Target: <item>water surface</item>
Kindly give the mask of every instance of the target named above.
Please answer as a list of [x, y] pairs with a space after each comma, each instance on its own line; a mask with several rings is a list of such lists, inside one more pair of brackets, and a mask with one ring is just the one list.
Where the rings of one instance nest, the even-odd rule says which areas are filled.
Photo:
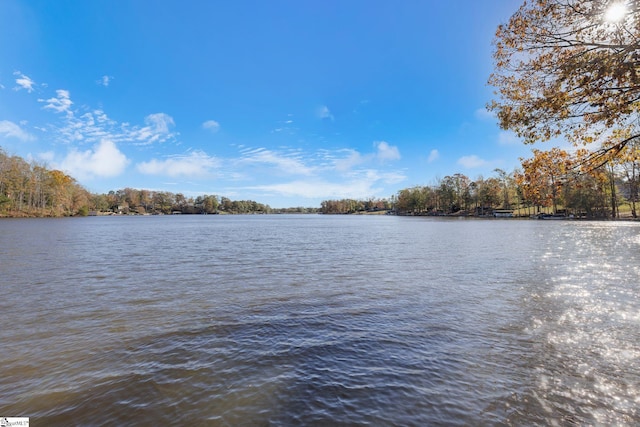
[[471, 220], [367, 216], [211, 216], [113, 217], [0, 221], [0, 262], [2, 306], [0, 325], [0, 416], [29, 416], [33, 425], [280, 425], [634, 425], [640, 424], [640, 223], [509, 220]]

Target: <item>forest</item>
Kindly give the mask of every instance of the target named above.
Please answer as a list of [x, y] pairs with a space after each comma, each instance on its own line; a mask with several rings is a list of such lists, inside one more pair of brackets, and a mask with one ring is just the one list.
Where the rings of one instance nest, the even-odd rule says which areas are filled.
[[203, 214], [227, 213], [232, 214], [294, 212], [308, 213], [308, 208], [294, 208], [275, 210], [266, 205], [250, 200], [235, 201], [228, 198], [211, 195], [202, 195], [195, 198], [187, 197], [180, 193], [127, 188], [103, 194], [92, 194], [83, 187], [72, 177], [59, 170], [53, 170], [35, 162], [28, 162], [21, 157], [8, 155], [0, 147], [0, 217], [50, 217], [81, 216], [107, 214]]
[[61, 216], [88, 215], [91, 204], [92, 195], [85, 189], [72, 177], [59, 170], [52, 170], [35, 162], [28, 162], [20, 157], [7, 155], [0, 147], [0, 216], [20, 217], [41, 216], [57, 217]]

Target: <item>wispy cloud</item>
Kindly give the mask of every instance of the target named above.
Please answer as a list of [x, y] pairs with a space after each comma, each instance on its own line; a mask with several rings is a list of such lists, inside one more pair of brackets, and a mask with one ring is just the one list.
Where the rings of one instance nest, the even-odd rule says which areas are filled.
[[242, 164], [261, 164], [273, 167], [281, 174], [298, 175], [310, 175], [314, 172], [314, 168], [307, 165], [301, 160], [299, 152], [295, 150], [285, 153], [272, 151], [265, 148], [259, 148], [255, 149], [246, 149], [242, 150], [242, 156], [238, 162]]
[[106, 87], [108, 87], [111, 82], [114, 78], [113, 76], [103, 75], [100, 79], [96, 80], [96, 84]]
[[35, 137], [24, 130], [17, 124], [3, 119], [0, 123], [0, 134], [7, 138], [15, 138], [22, 141], [26, 142], [30, 141], [35, 140]]
[[25, 89], [29, 93], [33, 92], [35, 83], [32, 79], [18, 71], [15, 71], [13, 74], [18, 77], [15, 80], [17, 86], [13, 89], [18, 90]]
[[457, 163], [465, 168], [470, 169], [481, 167], [487, 165], [488, 163], [487, 161], [482, 159], [476, 155], [471, 155], [467, 156], [464, 156], [458, 159]]
[[373, 155], [368, 155], [364, 156], [357, 151], [352, 149], [344, 149], [339, 151], [339, 153], [346, 153], [346, 156], [333, 159], [333, 163], [336, 170], [340, 172], [345, 172], [361, 164], [365, 163], [373, 157]]
[[270, 133], [277, 133], [291, 135], [295, 135], [299, 129], [299, 128], [294, 125], [294, 120], [292, 119], [293, 115], [291, 114], [287, 114], [287, 118], [283, 120], [278, 121], [276, 127]]
[[37, 158], [43, 161], [48, 164], [54, 164], [55, 162], [56, 155], [54, 151], [47, 151], [43, 152], [39, 152], [37, 155]]
[[438, 150], [436, 149], [432, 149], [429, 154], [427, 161], [429, 163], [431, 163], [439, 159], [440, 155]]
[[363, 169], [356, 171], [352, 171], [346, 178], [339, 181], [334, 181], [330, 178], [324, 177], [315, 177], [287, 182], [248, 187], [247, 189], [265, 192], [287, 197], [301, 197], [307, 199], [340, 199], [345, 198], [362, 199], [368, 197], [385, 197], [383, 184], [395, 184], [406, 180], [406, 175], [397, 172], [383, 173], [373, 169]]
[[[224, 158], [211, 155], [201, 150], [186, 151], [181, 154], [167, 154], [167, 147], [158, 148], [157, 153], [140, 158], [130, 157], [127, 151], [121, 151], [122, 147], [157, 145], [164, 142], [179, 142], [174, 119], [169, 114], [161, 112], [146, 115], [141, 124], [122, 122], [112, 119], [103, 109], [89, 108], [65, 89], [59, 89], [37, 99], [42, 110], [48, 112], [48, 123], [30, 127], [46, 133], [48, 141], [64, 144], [63, 153], [55, 150], [39, 153], [40, 158], [82, 180], [120, 176], [130, 168], [143, 175], [158, 176], [167, 181], [202, 181], [223, 178], [227, 183], [250, 184], [254, 187], [227, 187], [228, 195], [236, 191], [240, 194], [249, 189], [285, 196], [310, 198], [364, 198], [372, 196], [387, 196], [384, 189], [407, 179], [403, 171], [393, 170], [387, 166], [401, 158], [400, 149], [387, 141], [377, 140], [364, 152], [349, 148], [341, 149], [308, 149], [288, 146], [239, 146], [236, 154]], [[32, 136], [25, 129], [26, 123], [22, 125], [7, 121], [0, 121], [0, 136], [29, 140]], [[214, 133], [221, 128], [217, 120], [209, 119], [200, 124], [203, 129]], [[318, 117], [328, 120], [335, 120], [329, 108], [324, 105], [318, 112]], [[285, 130], [295, 123], [291, 114], [279, 122]], [[151, 150], [138, 150], [140, 155]], [[109, 83], [107, 79], [98, 84]]]
[[58, 167], [70, 173], [71, 175], [80, 179], [91, 179], [95, 177], [114, 177], [123, 173], [130, 160], [119, 150], [114, 142], [106, 139], [94, 145], [91, 150], [80, 151], [74, 148], [70, 150]]
[[375, 183], [367, 180], [355, 180], [348, 182], [328, 182], [325, 180], [318, 179], [314, 180], [300, 180], [284, 183], [280, 183], [248, 187], [247, 189], [272, 193], [287, 197], [301, 197], [309, 199], [322, 199], [362, 198], [368, 195], [374, 194], [382, 190], [371, 186]]
[[221, 163], [219, 159], [208, 155], [203, 151], [197, 150], [188, 154], [171, 156], [163, 160], [153, 159], [147, 162], [141, 162], [136, 165], [136, 169], [143, 174], [152, 175], [160, 175], [172, 177], [186, 177], [201, 178], [208, 177], [214, 174], [216, 168], [220, 167]]
[[203, 128], [208, 130], [213, 133], [214, 133], [218, 132], [220, 128], [220, 124], [217, 121], [213, 120], [206, 120], [202, 125]]
[[401, 157], [398, 148], [394, 146], [389, 145], [386, 141], [378, 141], [373, 143], [377, 150], [376, 157], [382, 162], [388, 161], [399, 160]]
[[44, 104], [43, 109], [52, 111], [57, 114], [63, 114], [64, 118], [61, 124], [57, 125], [50, 124], [49, 128], [54, 138], [63, 143], [79, 142], [88, 143], [94, 143], [106, 139], [119, 143], [132, 143], [136, 145], [147, 145], [175, 140], [178, 133], [171, 130], [175, 125], [173, 118], [165, 113], [156, 113], [147, 115], [144, 119], [144, 126], [120, 123], [109, 118], [103, 110], [74, 109], [74, 103], [68, 90], [60, 89], [56, 91], [56, 96], [48, 99], [37, 99], [40, 103]]
[[498, 143], [501, 145], [517, 145], [521, 143], [521, 142], [518, 138], [513, 132], [509, 131], [501, 131], [498, 135]]
[[353, 149], [342, 149], [335, 152], [324, 151], [324, 156], [330, 163], [337, 172], [345, 173], [357, 167], [371, 162], [377, 159], [380, 163], [384, 163], [388, 161], [399, 160], [401, 156], [397, 147], [389, 145], [386, 141], [375, 141], [373, 144], [376, 149], [376, 152], [363, 154]]
[[397, 184], [406, 180], [407, 176], [403, 173], [397, 172], [385, 172], [380, 175], [380, 180], [387, 184]]
[[318, 108], [316, 112], [317, 116], [321, 119], [327, 119], [332, 121], [334, 120], [334, 116], [326, 105], [325, 105], [318, 107]]
[[[240, 188], [240, 190], [251, 190], [284, 197], [301, 197], [307, 199], [332, 199], [351, 198], [360, 199], [368, 197], [388, 197], [384, 192], [385, 186], [399, 183], [407, 179], [406, 175], [400, 171], [382, 171], [374, 167], [363, 167], [368, 163], [372, 166], [378, 160], [384, 160], [397, 159], [399, 155], [396, 148], [380, 141], [374, 144], [376, 151], [364, 154], [352, 149], [329, 150], [325, 149], [318, 150], [315, 154], [311, 153], [294, 155], [298, 171], [303, 172], [304, 177], [286, 182], [279, 182]], [[287, 155], [264, 149], [245, 150], [243, 158], [247, 158], [267, 160], [272, 164], [276, 164], [272, 157], [279, 159], [288, 158]], [[296, 169], [289, 164], [278, 165], [291, 170]]]
[[56, 91], [56, 97], [51, 98], [47, 99], [38, 99], [38, 103], [39, 102], [45, 103], [43, 109], [49, 109], [57, 113], [64, 113], [68, 116], [73, 116], [73, 111], [72, 113], [71, 107], [73, 103], [70, 98], [70, 91], [60, 89]]
[[172, 138], [176, 135], [170, 129], [175, 126], [173, 118], [167, 114], [163, 113], [154, 113], [145, 117], [144, 121], [147, 126], [141, 127], [131, 127], [133, 128], [123, 127], [125, 133], [121, 136], [125, 139], [133, 140], [138, 145], [149, 145], [157, 142], [162, 143]]

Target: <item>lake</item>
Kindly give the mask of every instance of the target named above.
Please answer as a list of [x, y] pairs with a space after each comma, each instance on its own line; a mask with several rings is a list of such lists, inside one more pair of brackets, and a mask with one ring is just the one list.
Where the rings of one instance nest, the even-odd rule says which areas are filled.
[[380, 216], [330, 216], [315, 215], [209, 216], [105, 217], [58, 219], [6, 219], [0, 221], [1, 324], [0, 331], [0, 416], [30, 416], [31, 426], [103, 425], [241, 425], [245, 426], [336, 425], [527, 425], [640, 425], [640, 223], [518, 220], [491, 220]]

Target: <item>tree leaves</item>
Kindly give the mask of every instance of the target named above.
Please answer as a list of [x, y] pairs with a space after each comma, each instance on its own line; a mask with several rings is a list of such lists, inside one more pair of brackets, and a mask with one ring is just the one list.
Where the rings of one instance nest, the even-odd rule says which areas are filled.
[[[497, 90], [497, 98], [487, 106], [496, 113], [502, 128], [512, 130], [528, 144], [563, 136], [577, 146], [599, 143], [611, 143], [611, 129], [631, 129], [640, 107], [640, 0], [627, 1], [627, 15], [617, 23], [606, 22], [604, 18], [608, 2], [600, 0], [534, 0], [523, 4], [507, 23], [498, 27], [494, 44], [495, 71], [488, 80]], [[620, 148], [630, 141], [640, 137], [640, 133], [633, 133], [630, 137], [616, 141]]]

